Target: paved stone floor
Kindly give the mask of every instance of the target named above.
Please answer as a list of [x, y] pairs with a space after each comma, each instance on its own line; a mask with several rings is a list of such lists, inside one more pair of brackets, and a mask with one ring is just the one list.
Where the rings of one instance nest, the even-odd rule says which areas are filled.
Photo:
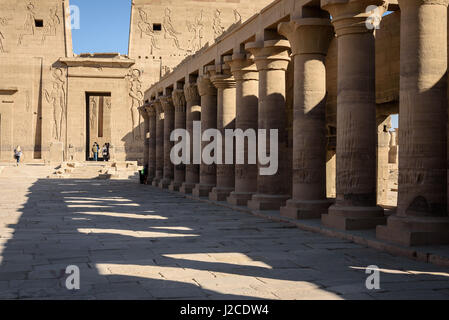
[[[272, 222], [236, 211], [186, 199], [179, 195], [126, 181], [74, 180], [50, 180], [43, 178], [51, 172], [50, 167], [26, 166], [18, 168], [5, 168], [0, 176], [0, 299], [253, 299], [449, 299], [449, 270], [376, 251], [349, 242], [302, 231], [284, 224]], [[67, 291], [65, 270], [70, 264], [80, 267], [81, 287], [78, 291]], [[380, 266], [380, 290], [366, 290], [365, 283], [367, 276], [365, 268], [371, 265]]]

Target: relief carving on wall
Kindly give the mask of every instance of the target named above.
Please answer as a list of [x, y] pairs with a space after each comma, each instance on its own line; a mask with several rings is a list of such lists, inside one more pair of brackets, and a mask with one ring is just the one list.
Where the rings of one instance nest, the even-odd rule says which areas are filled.
[[241, 23], [242, 21], [242, 17], [238, 10], [236, 9], [234, 9], [234, 16], [235, 22], [233, 23]]
[[201, 10], [200, 14], [196, 17], [194, 22], [193, 23], [187, 22], [188, 31], [190, 32], [192, 36], [190, 42], [190, 46], [189, 50], [192, 52], [196, 52], [200, 50], [202, 47], [202, 41], [204, 37], [204, 29], [203, 14], [203, 10]]
[[141, 115], [138, 108], [143, 104], [144, 95], [142, 91], [142, 83], [140, 79], [142, 72], [138, 69], [131, 69], [127, 77], [129, 84], [129, 94], [131, 98], [131, 107], [132, 125], [132, 129], [134, 137], [134, 140], [141, 140], [142, 138], [140, 133], [137, 129], [141, 125], [142, 121]]
[[160, 49], [157, 44], [156, 35], [153, 29], [153, 25], [152, 24], [147, 13], [141, 8], [138, 9], [139, 13], [140, 19], [138, 26], [140, 30], [140, 37], [143, 38], [143, 35], [147, 35], [150, 39], [151, 45], [150, 49], [151, 53], [153, 53], [153, 49]]
[[22, 32], [19, 36], [18, 43], [19, 46], [22, 45], [23, 39], [26, 36], [34, 36], [35, 34], [35, 21], [36, 15], [34, 11], [35, 7], [31, 2], [27, 4], [26, 9], [27, 9], [26, 18], [24, 23]]
[[5, 47], [4, 46], [3, 41], [6, 40], [5, 36], [2, 30], [4, 26], [8, 25], [8, 19], [4, 17], [0, 17], [0, 53], [6, 53]]
[[96, 125], [98, 121], [97, 117], [98, 113], [98, 111], [96, 97], [92, 96], [90, 97], [89, 106], [90, 104], [89, 111], [89, 116], [90, 128], [90, 132], [96, 132]]
[[224, 28], [222, 24], [221, 15], [221, 10], [217, 9], [216, 8], [215, 15], [213, 22], [214, 37], [217, 38], [223, 34], [224, 30]]
[[47, 36], [56, 36], [57, 31], [57, 27], [61, 22], [57, 11], [57, 5], [54, 9], [50, 8], [50, 12], [45, 24], [42, 39], [42, 43], [44, 43], [46, 39]]
[[165, 15], [163, 20], [164, 38], [169, 40], [173, 40], [175, 45], [179, 50], [183, 50], [180, 46], [180, 45], [178, 37], [181, 33], [175, 30], [171, 18], [171, 11], [168, 7], [165, 10]]
[[52, 74], [53, 78], [53, 82], [51, 91], [44, 90], [44, 94], [47, 101], [53, 108], [53, 125], [52, 136], [55, 141], [62, 141], [62, 135], [64, 120], [66, 112], [66, 92], [65, 71], [61, 68], [54, 68]]

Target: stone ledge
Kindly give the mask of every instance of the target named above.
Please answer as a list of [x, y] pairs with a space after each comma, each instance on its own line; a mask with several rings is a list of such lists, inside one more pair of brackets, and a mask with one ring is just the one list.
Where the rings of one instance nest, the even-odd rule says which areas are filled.
[[397, 256], [403, 256], [413, 260], [429, 263], [445, 267], [449, 267], [449, 246], [434, 246], [412, 247], [407, 247], [391, 243], [377, 239], [375, 234], [375, 230], [351, 231], [343, 231], [323, 226], [320, 219], [308, 220], [297, 220], [281, 216], [279, 211], [254, 211], [246, 207], [232, 205], [226, 202], [213, 201], [206, 198], [199, 198], [177, 192], [167, 191], [185, 198], [212, 204], [218, 206], [223, 207], [242, 212], [247, 213], [276, 222], [281, 222], [293, 225], [302, 230], [322, 234], [326, 236], [347, 240], [357, 244], [365, 246]]

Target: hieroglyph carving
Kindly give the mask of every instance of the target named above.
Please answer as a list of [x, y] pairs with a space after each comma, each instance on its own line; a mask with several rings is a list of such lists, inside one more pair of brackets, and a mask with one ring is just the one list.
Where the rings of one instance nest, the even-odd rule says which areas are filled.
[[90, 105], [89, 112], [90, 130], [91, 132], [95, 132], [97, 121], [97, 117], [98, 111], [96, 97], [92, 96], [90, 99], [89, 103]]
[[178, 39], [178, 35], [182, 34], [181, 33], [176, 31], [173, 25], [171, 18], [171, 11], [169, 8], [165, 8], [165, 15], [163, 20], [164, 38], [169, 40], [173, 40], [175, 45], [179, 50], [183, 50], [180, 46], [179, 40]]
[[139, 130], [134, 130], [141, 125], [142, 121], [141, 115], [138, 109], [143, 103], [144, 96], [142, 90], [142, 84], [140, 79], [142, 72], [138, 69], [131, 69], [127, 77], [129, 82], [129, 94], [131, 98], [131, 105], [132, 127], [133, 135], [135, 140], [141, 140], [142, 138]]
[[18, 43], [19, 47], [22, 43], [24, 36], [34, 36], [35, 34], [35, 19], [36, 15], [34, 11], [35, 7], [31, 2], [27, 4], [26, 8], [27, 10], [25, 22], [23, 26], [23, 30], [21, 34], [19, 36]]
[[3, 17], [0, 17], [0, 53], [6, 53], [6, 51], [4, 47], [3, 40], [6, 40], [5, 36], [2, 30], [3, 29], [2, 27], [6, 26], [8, 23], [8, 19]]
[[233, 23], [241, 23], [242, 21], [242, 17], [238, 10], [236, 9], [234, 9], [234, 16], [235, 22]]
[[217, 9], [216, 8], [215, 15], [213, 22], [213, 27], [215, 39], [222, 35], [224, 31], [224, 27], [222, 25], [221, 14], [221, 10]]
[[138, 9], [140, 18], [138, 25], [138, 26], [141, 32], [140, 33], [140, 37], [143, 38], [143, 35], [149, 36], [151, 44], [150, 49], [151, 54], [153, 53], [153, 49], [160, 49], [158, 46], [155, 32], [154, 32], [152, 23], [150, 21], [149, 16], [142, 8]]
[[190, 49], [189, 47], [190, 52], [196, 52], [202, 48], [202, 41], [204, 37], [204, 29], [203, 14], [203, 10], [201, 10], [200, 14], [196, 17], [194, 22], [193, 23], [187, 22], [187, 25], [188, 29], [192, 36], [190, 42]]
[[52, 73], [53, 79], [53, 84], [52, 89], [49, 93], [48, 89], [44, 91], [45, 97], [47, 101], [53, 108], [53, 126], [52, 135], [54, 140], [58, 141], [62, 141], [62, 134], [63, 122], [66, 112], [66, 87], [65, 74], [64, 70], [60, 68], [55, 68]]
[[54, 8], [50, 8], [49, 16], [45, 22], [45, 24], [42, 39], [42, 43], [44, 43], [46, 39], [47, 36], [56, 36], [57, 31], [57, 27], [61, 22], [61, 21], [58, 14], [58, 8], [57, 6]]

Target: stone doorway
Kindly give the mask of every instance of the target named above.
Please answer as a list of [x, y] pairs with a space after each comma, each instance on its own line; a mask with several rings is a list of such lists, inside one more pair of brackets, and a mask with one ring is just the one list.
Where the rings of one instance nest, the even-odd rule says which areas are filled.
[[101, 151], [102, 147], [106, 144], [111, 144], [112, 137], [111, 126], [111, 111], [112, 107], [111, 102], [111, 93], [86, 93], [86, 125], [87, 131], [86, 138], [86, 161], [94, 161], [94, 155], [92, 149], [94, 143], [97, 142], [100, 148], [98, 159], [100, 161], [104, 161]]

